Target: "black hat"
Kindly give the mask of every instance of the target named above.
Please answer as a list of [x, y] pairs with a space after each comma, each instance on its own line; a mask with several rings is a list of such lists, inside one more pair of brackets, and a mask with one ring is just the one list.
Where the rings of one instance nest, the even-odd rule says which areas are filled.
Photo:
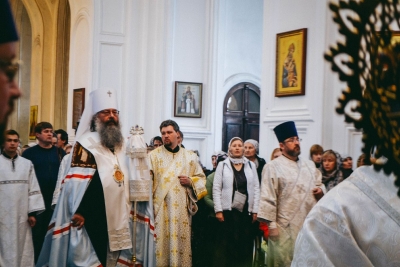
[[18, 36], [12, 13], [11, 14], [11, 9], [9, 4], [9, 0], [0, 0], [0, 44], [4, 43], [13, 42], [18, 40]]
[[294, 121], [288, 121], [281, 124], [280, 124], [273, 129], [276, 135], [279, 142], [282, 142], [288, 138], [296, 136], [298, 136]]

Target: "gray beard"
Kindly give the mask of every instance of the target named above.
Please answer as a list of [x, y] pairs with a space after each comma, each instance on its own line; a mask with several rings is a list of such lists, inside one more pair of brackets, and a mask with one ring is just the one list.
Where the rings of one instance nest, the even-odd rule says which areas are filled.
[[289, 150], [286, 152], [289, 156], [293, 157], [297, 157], [301, 154], [301, 150], [297, 151], [296, 152], [293, 148], [293, 150]]
[[118, 150], [118, 149], [122, 148], [124, 139], [123, 138], [121, 131], [121, 126], [119, 122], [115, 125], [106, 125], [106, 123], [101, 122], [97, 117], [95, 123], [96, 125], [96, 129], [99, 135], [101, 144], [105, 147], [112, 149]]

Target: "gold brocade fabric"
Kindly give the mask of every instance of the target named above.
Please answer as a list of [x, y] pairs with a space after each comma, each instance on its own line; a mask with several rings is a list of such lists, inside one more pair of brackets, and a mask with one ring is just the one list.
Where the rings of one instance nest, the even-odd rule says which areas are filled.
[[176, 153], [169, 152], [163, 146], [153, 151], [149, 154], [149, 164], [154, 176], [154, 190], [153, 195], [155, 216], [156, 242], [156, 266], [160, 267], [173, 266], [185, 267], [192, 265], [191, 239], [191, 217], [188, 212], [187, 207], [186, 189], [179, 182], [178, 175], [184, 175], [188, 176], [193, 180], [194, 176], [203, 181], [203, 183], [191, 183], [196, 187], [194, 191], [199, 192], [197, 185], [205, 186], [205, 176], [201, 167], [198, 161], [197, 155], [182, 148]]

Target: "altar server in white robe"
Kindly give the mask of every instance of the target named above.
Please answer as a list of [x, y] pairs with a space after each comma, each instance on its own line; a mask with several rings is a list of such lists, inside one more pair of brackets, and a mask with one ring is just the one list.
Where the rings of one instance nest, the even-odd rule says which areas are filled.
[[19, 143], [19, 134], [13, 130], [8, 130], [5, 134], [5, 141], [0, 159], [0, 266], [15, 267], [23, 266], [25, 267], [34, 266], [34, 253], [31, 229], [36, 223], [35, 215], [39, 213], [45, 209], [44, 202], [32, 163], [28, 160], [17, 155], [17, 150]]
[[300, 153], [300, 142], [295, 125], [293, 121], [287, 121], [275, 127], [274, 131], [277, 137], [282, 152], [282, 156], [277, 158], [265, 165], [262, 174], [261, 194], [259, 207], [258, 220], [267, 223], [269, 227], [268, 262], [268, 266], [290, 266], [293, 257], [294, 243], [305, 219], [308, 213], [322, 196], [325, 190], [325, 188], [321, 181], [321, 173], [316, 168], [314, 163], [307, 159], [303, 159], [298, 157]]
[[[343, 182], [328, 192], [310, 212], [296, 241], [294, 258], [292, 266], [400, 266], [400, 192], [397, 188], [400, 184], [400, 127], [399, 104], [400, 70], [399, 66], [400, 48], [389, 31], [384, 42], [379, 36], [394, 21], [398, 22], [398, 15], [385, 13], [384, 21], [377, 20], [374, 24], [381, 27], [364, 33], [370, 41], [381, 40], [377, 46], [361, 43], [359, 49], [369, 55], [350, 67], [350, 75], [341, 81], [347, 81], [348, 88], [339, 99], [338, 113], [346, 115], [346, 122], [354, 122], [357, 128], [362, 128], [364, 145], [363, 153], [369, 153], [375, 148], [374, 158], [387, 157], [385, 165], [363, 166], [357, 169]], [[397, 3], [386, 1], [364, 1], [354, 10], [355, 16], [383, 18], [383, 10], [397, 9]], [[332, 69], [341, 72], [338, 61], [344, 55], [336, 50], [339, 46], [332, 46], [332, 51], [326, 57], [332, 64]], [[344, 43], [340, 37], [341, 50], [354, 51], [347, 56], [355, 60], [359, 52], [353, 38]], [[348, 116], [347, 109], [356, 98], [358, 102], [357, 111], [362, 112], [355, 118]], [[339, 23], [338, 16], [346, 7], [332, 4], [331, 9], [335, 11], [334, 20]], [[358, 26], [345, 30], [349, 33], [356, 29], [366, 28], [361, 24], [370, 22], [356, 20]], [[362, 76], [367, 70], [371, 75]], [[382, 10], [383, 2], [387, 3]]]

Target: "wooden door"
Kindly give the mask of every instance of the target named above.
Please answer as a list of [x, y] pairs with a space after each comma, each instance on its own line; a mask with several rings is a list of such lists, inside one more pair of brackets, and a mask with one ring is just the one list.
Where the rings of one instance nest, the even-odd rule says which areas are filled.
[[254, 139], [259, 141], [259, 130], [260, 108], [260, 91], [258, 87], [250, 83], [239, 83], [230, 89], [225, 98], [223, 116], [223, 134], [222, 147], [223, 151], [227, 151], [229, 141], [234, 137], [240, 137], [244, 141], [248, 139]]

